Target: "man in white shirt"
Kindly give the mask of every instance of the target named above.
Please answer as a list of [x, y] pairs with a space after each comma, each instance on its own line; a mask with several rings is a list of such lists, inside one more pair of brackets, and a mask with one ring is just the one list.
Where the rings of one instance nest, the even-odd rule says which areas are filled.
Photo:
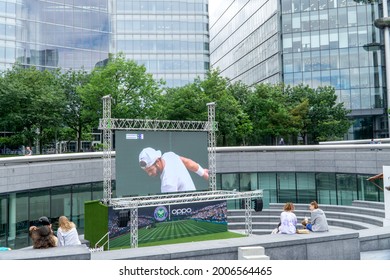
[[190, 159], [178, 155], [173, 152], [167, 152], [163, 154], [159, 151], [149, 147], [144, 149], [143, 149], [139, 155], [139, 163], [141, 168], [150, 176], [155, 176], [160, 175], [161, 183], [161, 193], [192, 191], [196, 190], [194, 183], [188, 171], [189, 170], [194, 172], [208, 181], [208, 170], [203, 168], [197, 163]]

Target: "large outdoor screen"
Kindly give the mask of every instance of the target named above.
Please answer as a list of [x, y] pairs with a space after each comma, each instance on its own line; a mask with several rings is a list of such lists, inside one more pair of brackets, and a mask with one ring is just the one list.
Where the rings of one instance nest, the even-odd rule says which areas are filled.
[[116, 185], [116, 197], [136, 196], [141, 195], [167, 194], [168, 193], [207, 190], [209, 183], [206, 175], [208, 168], [207, 132], [181, 132], [159, 131], [115, 131], [115, 145], [116, 155], [115, 159]]

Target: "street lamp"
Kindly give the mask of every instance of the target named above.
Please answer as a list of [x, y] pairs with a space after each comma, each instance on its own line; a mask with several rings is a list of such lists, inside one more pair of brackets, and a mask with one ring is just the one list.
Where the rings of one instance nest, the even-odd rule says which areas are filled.
[[[390, 126], [389, 113], [390, 103], [390, 39], [389, 37], [390, 19], [388, 16], [388, 0], [383, 0], [382, 3], [383, 17], [374, 20], [374, 26], [378, 28], [383, 29], [384, 33], [384, 41], [385, 59], [386, 81], [386, 89], [387, 111], [387, 119], [388, 135], [390, 135]], [[373, 42], [362, 47], [368, 51], [375, 50], [374, 55], [378, 47], [381, 47], [374, 41], [373, 37]], [[378, 2], [378, 0], [353, 0], [358, 3], [371, 4], [371, 7], [373, 7], [374, 3]]]

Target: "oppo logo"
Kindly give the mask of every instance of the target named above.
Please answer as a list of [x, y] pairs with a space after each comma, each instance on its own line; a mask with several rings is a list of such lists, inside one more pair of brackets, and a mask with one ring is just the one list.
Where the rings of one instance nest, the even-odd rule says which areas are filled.
[[174, 209], [170, 212], [174, 215], [183, 215], [190, 214], [192, 213], [192, 209], [190, 208], [183, 208], [181, 209]]

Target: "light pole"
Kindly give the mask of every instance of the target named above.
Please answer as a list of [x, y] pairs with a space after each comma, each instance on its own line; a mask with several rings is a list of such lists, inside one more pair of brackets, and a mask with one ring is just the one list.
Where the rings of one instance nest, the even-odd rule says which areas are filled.
[[[389, 35], [390, 19], [388, 16], [388, 0], [382, 0], [382, 7], [383, 17], [374, 20], [374, 26], [378, 28], [383, 29], [384, 33], [384, 45], [385, 55], [386, 87], [386, 102], [387, 100], [386, 108], [386, 112], [387, 130], [388, 138], [390, 135], [390, 122], [389, 118], [390, 98], [390, 44]], [[355, 2], [360, 3], [371, 4], [372, 9], [374, 4], [379, 1], [378, 0], [354, 0]], [[369, 51], [374, 49], [378, 47], [378, 46], [374, 44], [374, 40], [373, 43], [365, 45], [364, 48]]]
[[387, 107], [387, 115], [388, 129], [389, 137], [390, 135], [390, 122], [389, 118], [390, 96], [390, 33], [389, 35], [390, 28], [389, 30], [390, 24], [390, 19], [388, 16], [388, 0], [383, 0], [382, 3], [383, 13], [383, 17], [379, 18], [374, 21], [374, 24], [376, 27], [384, 30], [384, 36], [385, 58], [386, 80], [386, 85]]

